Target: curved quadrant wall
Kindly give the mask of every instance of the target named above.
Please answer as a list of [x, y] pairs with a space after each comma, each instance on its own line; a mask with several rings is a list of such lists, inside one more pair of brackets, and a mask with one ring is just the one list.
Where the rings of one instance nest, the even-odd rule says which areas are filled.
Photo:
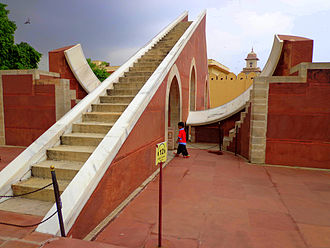
[[223, 120], [233, 115], [243, 109], [246, 105], [250, 98], [250, 92], [252, 88], [252, 86], [250, 86], [245, 92], [231, 101], [218, 107], [205, 110], [197, 111], [190, 111], [189, 114], [187, 121], [187, 125], [197, 126], [210, 124], [213, 123]]
[[80, 84], [87, 93], [89, 93], [95, 89], [100, 83], [99, 79], [97, 78], [88, 64], [83, 52], [82, 48], [80, 44], [78, 44], [74, 46], [64, 51], [64, 52], [67, 62], [76, 78]]

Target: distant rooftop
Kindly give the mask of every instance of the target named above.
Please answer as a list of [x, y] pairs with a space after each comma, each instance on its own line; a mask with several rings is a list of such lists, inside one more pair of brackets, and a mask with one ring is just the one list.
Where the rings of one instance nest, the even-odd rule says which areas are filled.
[[208, 66], [212, 66], [217, 67], [221, 70], [227, 73], [231, 72], [230, 71], [230, 69], [224, 65], [212, 59], [208, 59]]
[[246, 59], [244, 60], [260, 60], [257, 58], [257, 54], [253, 51], [253, 47], [251, 51], [249, 54], [248, 54]]

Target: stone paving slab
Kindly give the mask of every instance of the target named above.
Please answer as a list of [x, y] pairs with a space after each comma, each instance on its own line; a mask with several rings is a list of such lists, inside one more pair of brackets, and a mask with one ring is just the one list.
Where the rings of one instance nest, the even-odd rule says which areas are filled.
[[[223, 247], [244, 248], [276, 248], [280, 247], [291, 248], [330, 248], [330, 171], [324, 171], [251, 165], [229, 153], [225, 153], [221, 156], [209, 153], [205, 150], [189, 149], [192, 158], [185, 159], [181, 157], [173, 159], [164, 170], [163, 219], [163, 247], [192, 248], [219, 248]], [[157, 247], [158, 221], [158, 177], [156, 177], [124, 210], [95, 237], [95, 241], [86, 241], [69, 238], [62, 238], [36, 232], [31, 228], [19, 228], [0, 225], [0, 248], [20, 247], [25, 248], [44, 247], [48, 248], [63, 247], [102, 248]], [[42, 217], [34, 215], [26, 215], [0, 210], [0, 220], [17, 224], [29, 224], [39, 222]]]
[[[291, 248], [323, 248], [330, 247], [330, 171], [309, 170], [252, 165], [229, 153], [225, 153], [221, 156], [209, 153], [205, 150], [189, 149], [191, 155], [190, 159], [174, 158], [164, 170], [163, 236], [164, 240], [164, 247], [180, 247], [217, 248], [225, 247], [244, 248], [276, 248], [280, 247]], [[157, 247], [158, 221], [157, 213], [158, 205], [158, 176], [96, 237], [96, 241], [104, 243], [129, 247]]]
[[6, 164], [8, 164], [20, 154], [25, 148], [19, 147], [1, 146], [0, 149], [0, 171], [8, 165]]
[[125, 247], [108, 244], [105, 244], [97, 242], [92, 242], [75, 239], [69, 238], [57, 238], [53, 240], [52, 240], [44, 245], [43, 248], [125, 248]]
[[[43, 217], [39, 216], [27, 215], [21, 214], [5, 211], [0, 211], [0, 221], [2, 222], [14, 224], [19, 225], [28, 225], [40, 222], [41, 221]], [[6, 240], [12, 238], [21, 239], [28, 235], [32, 233], [35, 228], [32, 227], [24, 228], [17, 227], [4, 225], [0, 225], [0, 238]]]

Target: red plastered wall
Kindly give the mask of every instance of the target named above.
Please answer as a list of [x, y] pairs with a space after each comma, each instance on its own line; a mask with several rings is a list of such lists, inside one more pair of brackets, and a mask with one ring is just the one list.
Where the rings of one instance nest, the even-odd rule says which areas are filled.
[[205, 142], [206, 143], [219, 143], [219, 132], [220, 132], [218, 123], [216, 123], [212, 124], [194, 127], [195, 129], [195, 142], [201, 143]]
[[[213, 124], [206, 125], [200, 126], [196, 126], [195, 129], [195, 141], [197, 142], [218, 143], [219, 141], [219, 126], [218, 122]], [[227, 136], [229, 135], [229, 131], [235, 127], [235, 122], [239, 120], [240, 120], [240, 115], [241, 111], [231, 116], [226, 119], [221, 121], [221, 127], [223, 131], [223, 136]]]
[[[237, 137], [234, 137], [232, 141], [228, 147], [228, 151], [235, 152], [235, 146], [237, 143], [237, 154], [239, 154], [249, 160], [249, 154], [250, 134], [250, 130], [251, 110], [251, 105], [250, 105], [243, 122], [240, 127], [237, 131]], [[236, 140], [237, 138], [237, 142], [236, 144]]]
[[[267, 137], [266, 144], [266, 163], [273, 164], [323, 168], [330, 168], [330, 104], [330, 74], [329, 70], [309, 70], [307, 74], [307, 83], [270, 83], [269, 88], [268, 111]], [[305, 38], [292, 36], [286, 36], [280, 35], [279, 37], [284, 41], [282, 53], [277, 67], [274, 73], [277, 76], [286, 76], [290, 75], [290, 68], [302, 62], [311, 62], [313, 51], [313, 41]]]
[[281, 55], [277, 66], [274, 72], [273, 76], [286, 76], [290, 75], [290, 69], [296, 65], [302, 62], [312, 62], [313, 50], [313, 40], [301, 37], [283, 35], [279, 35], [279, 37], [283, 42], [283, 46]]
[[55, 98], [55, 85], [33, 85], [33, 81], [32, 74], [27, 74], [25, 75], [2, 75], [4, 112], [5, 133], [6, 145], [21, 146], [28, 146], [52, 125], [56, 121]]
[[[155, 161], [155, 148], [156, 144], [165, 140], [165, 111], [167, 75], [162, 84], [150, 102], [133, 129], [90, 198], [78, 217], [69, 234], [76, 238], [83, 238], [92, 230], [123, 201], [134, 190], [156, 170]], [[196, 43], [205, 42], [205, 18], [197, 29], [177, 60], [176, 63], [179, 69], [182, 86], [182, 98], [183, 120], [185, 121], [188, 115], [189, 87], [189, 75], [190, 65], [193, 57], [195, 57], [198, 74], [197, 89], [199, 98], [204, 95], [202, 89], [205, 89], [199, 84], [204, 83], [207, 72], [206, 45], [199, 44], [196, 48]], [[198, 108], [202, 107], [199, 99]]]
[[269, 90], [267, 140], [266, 151], [266, 163], [273, 164], [323, 168], [330, 168], [330, 76], [330, 70], [308, 70], [307, 77], [307, 83], [276, 83], [270, 84]]
[[[85, 90], [84, 90], [76, 79], [69, 66], [66, 60], [64, 53], [64, 51], [74, 46], [68, 46], [66, 47], [60, 48], [49, 52], [49, 71], [51, 72], [55, 72], [60, 73], [60, 77], [65, 79], [69, 79], [70, 81], [70, 89], [71, 89], [76, 91], [76, 99], [83, 99], [87, 94]], [[76, 103], [73, 101], [71, 101], [71, 108], [72, 106], [73, 108]]]
[[240, 152], [239, 154], [249, 160], [249, 154], [250, 136], [250, 130], [251, 112], [251, 105], [250, 105], [246, 114], [246, 116], [239, 130], [240, 136]]

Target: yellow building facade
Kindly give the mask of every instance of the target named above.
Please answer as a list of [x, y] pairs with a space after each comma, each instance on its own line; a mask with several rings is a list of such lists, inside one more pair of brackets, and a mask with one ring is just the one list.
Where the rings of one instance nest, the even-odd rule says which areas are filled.
[[256, 72], [251, 72], [247, 74], [243, 72], [237, 75], [231, 72], [229, 68], [216, 61], [210, 58], [208, 61], [209, 85], [210, 108], [214, 108], [222, 105], [234, 99], [240, 95], [244, 92], [251, 86], [253, 82], [253, 78], [257, 76]]
[[252, 72], [248, 74], [242, 73], [238, 74], [237, 77], [234, 73], [230, 73], [226, 74], [221, 72], [217, 74], [213, 73], [209, 74], [209, 78], [210, 86], [209, 84], [210, 98], [210, 108], [214, 108], [222, 105], [234, 99], [243, 93], [251, 86], [253, 82], [253, 78], [256, 77], [256, 73]]

